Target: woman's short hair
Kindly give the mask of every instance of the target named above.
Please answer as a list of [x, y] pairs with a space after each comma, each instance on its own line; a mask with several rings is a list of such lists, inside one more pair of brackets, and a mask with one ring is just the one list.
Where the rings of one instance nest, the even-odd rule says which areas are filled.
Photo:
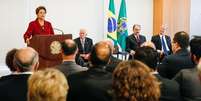
[[64, 75], [59, 71], [55, 69], [44, 69], [46, 70], [36, 72], [31, 75], [28, 81], [28, 101], [66, 101], [66, 97], [68, 92], [69, 87], [66, 79]]
[[135, 60], [131, 61], [125, 61], [120, 63], [114, 71], [113, 74], [113, 87], [114, 97], [115, 101], [159, 101], [160, 94], [160, 90], [159, 83], [155, 77], [155, 76], [150, 73], [150, 70], [146, 65], [139, 61]]
[[44, 10], [46, 14], [46, 8], [44, 6], [40, 6], [38, 7], [37, 7], [35, 11], [36, 13], [37, 14], [38, 14], [40, 10]]
[[6, 59], [5, 60], [6, 64], [10, 70], [10, 71], [15, 72], [16, 71], [16, 67], [15, 69], [13, 62], [15, 53], [19, 50], [15, 48], [11, 50], [6, 54]]

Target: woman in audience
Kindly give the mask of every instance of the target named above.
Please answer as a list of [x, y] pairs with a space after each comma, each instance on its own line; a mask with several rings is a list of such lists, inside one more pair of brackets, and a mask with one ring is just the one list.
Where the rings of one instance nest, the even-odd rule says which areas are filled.
[[159, 101], [160, 94], [160, 90], [159, 83], [156, 78], [152, 75], [151, 76], [150, 70], [147, 66], [140, 62], [136, 60], [132, 61], [125, 61], [120, 63], [114, 71], [113, 74], [113, 82], [114, 100], [117, 101]]
[[8, 52], [6, 56], [6, 59], [5, 59], [7, 67], [9, 68], [11, 72], [15, 72], [16, 70], [14, 67], [13, 62], [14, 56], [18, 49], [14, 48]]
[[68, 91], [69, 87], [66, 79], [64, 75], [59, 71], [55, 69], [47, 69], [43, 71], [38, 71], [31, 75], [28, 81], [28, 101], [66, 101]]

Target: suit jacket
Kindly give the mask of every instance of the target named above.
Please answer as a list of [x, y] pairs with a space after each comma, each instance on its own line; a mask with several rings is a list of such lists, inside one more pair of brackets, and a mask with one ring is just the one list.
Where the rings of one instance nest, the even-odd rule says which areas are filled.
[[80, 38], [78, 38], [74, 39], [74, 40], [78, 46], [79, 52], [79, 54], [86, 54], [91, 52], [93, 44], [93, 40], [87, 37], [86, 36], [84, 44], [84, 48], [83, 48], [81, 43]]
[[89, 70], [73, 74], [68, 76], [69, 90], [68, 97], [67, 101], [111, 101], [112, 99], [112, 95], [110, 95], [110, 94], [112, 87], [112, 74], [106, 71], [105, 70], [103, 67], [91, 67]]
[[[137, 40], [135, 36], [133, 35], [135, 34], [133, 34], [129, 35], [126, 39], [126, 51], [130, 53], [131, 50], [135, 50], [134, 51], [139, 47], [140, 47], [137, 42]], [[140, 43], [140, 45], [146, 41], [146, 40], [145, 36], [141, 35], [139, 35]], [[129, 56], [129, 59], [133, 58], [131, 57], [133, 56]]]
[[176, 52], [176, 53], [165, 57], [162, 62], [159, 66], [158, 68], [159, 74], [163, 77], [170, 79], [171, 79], [182, 69], [189, 68], [193, 68], [194, 66], [194, 65], [191, 60], [190, 55], [190, 54], [187, 49], [182, 49]]
[[28, 84], [27, 86], [28, 76], [29, 78], [30, 74], [10, 74], [12, 75], [5, 76], [0, 78], [0, 96], [1, 100], [6, 101], [27, 101], [27, 94]]
[[180, 91], [183, 101], [201, 101], [201, 81], [200, 81], [198, 76], [198, 72], [197, 68], [194, 68], [190, 69], [184, 69], [179, 72], [174, 78], [174, 80], [175, 80], [179, 83], [180, 87]]
[[117, 66], [117, 65], [122, 61], [117, 58], [113, 56], [111, 56], [110, 61], [106, 67], [106, 69], [107, 71], [112, 73]]
[[[162, 50], [162, 47], [160, 35], [155, 35], [157, 36], [152, 36], [151, 40], [154, 44], [157, 50]], [[165, 35], [165, 40], [166, 38], [167, 45], [169, 49], [169, 54], [172, 52], [171, 39], [169, 36]]]
[[167, 79], [162, 77], [158, 74], [155, 74], [156, 79], [157, 78], [160, 83], [161, 81], [161, 87], [160, 85], [161, 92], [160, 101], [181, 101], [180, 91], [179, 89], [179, 85], [176, 81]]
[[67, 76], [77, 72], [85, 71], [88, 69], [85, 67], [81, 67], [81, 66], [76, 64], [75, 62], [71, 61], [64, 61], [63, 63], [58, 66], [57, 66], [60, 71], [67, 77]]

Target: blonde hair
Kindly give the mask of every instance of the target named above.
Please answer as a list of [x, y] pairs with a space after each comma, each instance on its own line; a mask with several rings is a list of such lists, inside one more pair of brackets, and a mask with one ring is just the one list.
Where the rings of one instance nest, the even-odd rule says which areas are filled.
[[29, 77], [28, 84], [28, 101], [66, 101], [68, 91], [69, 87], [66, 79], [64, 75], [59, 71], [55, 69], [46, 69], [42, 71], [38, 71], [34, 73]]
[[139, 61], [135, 60], [133, 61], [125, 61], [120, 63], [114, 71], [113, 74], [113, 85], [114, 97], [115, 101], [159, 101], [160, 93], [160, 87], [159, 83], [155, 77], [155, 76], [150, 73], [150, 70], [146, 65]]

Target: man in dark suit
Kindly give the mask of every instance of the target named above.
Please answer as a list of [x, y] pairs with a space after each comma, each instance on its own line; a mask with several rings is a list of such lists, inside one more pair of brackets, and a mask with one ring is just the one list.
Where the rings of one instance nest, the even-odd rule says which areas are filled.
[[69, 39], [65, 40], [65, 41], [61, 43], [62, 49], [62, 51], [63, 63], [58, 66], [58, 68], [66, 77], [71, 74], [78, 72], [84, 71], [88, 69], [84, 67], [82, 67], [79, 65], [77, 65], [75, 61], [76, 55], [78, 51], [77, 45], [76, 44], [73, 40]]
[[89, 69], [89, 70], [73, 74], [68, 76], [69, 90], [68, 99], [66, 100], [71, 101], [111, 101], [112, 99], [111, 95], [112, 83], [112, 75], [111, 73], [106, 71], [105, 68], [109, 61], [111, 54], [111, 50], [109, 46], [110, 45], [105, 44], [105, 42], [100, 42], [96, 44], [95, 45], [92, 50], [90, 56], [90, 61], [92, 66]]
[[158, 59], [159, 59], [157, 51], [150, 47], [146, 46], [142, 47], [141, 47], [137, 49], [135, 55], [134, 54], [135, 58], [136, 59], [144, 63], [149, 66], [152, 71], [152, 74], [156, 76], [155, 77], [161, 82], [161, 87], [160, 85], [161, 92], [160, 101], [180, 101], [181, 99], [180, 97], [179, 86], [177, 82], [172, 80], [167, 79], [162, 77], [158, 74], [157, 70], [156, 66], [157, 68]]
[[151, 40], [154, 44], [158, 52], [162, 55], [166, 56], [170, 54], [171, 54], [172, 50], [171, 42], [171, 38], [169, 36], [165, 35], [166, 29], [166, 28], [163, 24], [160, 29], [160, 33], [158, 35], [152, 36]]
[[89, 52], [90, 54], [93, 44], [93, 40], [87, 37], [86, 38], [87, 33], [85, 29], [80, 29], [79, 36], [78, 38], [74, 39], [74, 41], [75, 41], [77, 45], [79, 50], [78, 54], [86, 61], [87, 61], [89, 57]]
[[172, 47], [173, 54], [171, 55], [166, 56], [162, 61], [162, 62], [159, 66], [158, 68], [159, 72], [160, 75], [166, 78], [171, 79], [182, 69], [195, 67], [194, 66], [194, 65], [191, 60], [190, 58], [190, 54], [188, 50], [187, 49], [187, 48], [189, 44], [189, 37], [188, 33], [187, 33], [183, 31], [179, 32], [177, 32], [174, 36], [173, 40]]
[[180, 87], [180, 92], [183, 99], [183, 101], [201, 101], [201, 80], [199, 78], [199, 71], [200, 67], [199, 66], [201, 63], [201, 36], [200, 38], [196, 37], [198, 38], [193, 38], [190, 42], [191, 53], [191, 57], [192, 61], [198, 66], [196, 68], [188, 69], [184, 69], [179, 72], [174, 78], [174, 80], [175, 80], [179, 83]]
[[27, 101], [27, 82], [30, 75], [33, 71], [37, 70], [39, 62], [38, 61], [39, 57], [37, 52], [33, 49], [28, 47], [29, 48], [24, 48], [20, 49], [15, 53], [13, 63], [14, 61], [14, 66], [16, 69], [17, 70], [13, 73], [9, 75], [5, 76], [1, 78], [0, 79], [0, 98], [4, 101]]
[[126, 39], [126, 51], [130, 54], [129, 59], [132, 59], [136, 49], [140, 47], [142, 43], [143, 44], [146, 40], [145, 36], [141, 35], [140, 36], [141, 26], [137, 24], [136, 23], [133, 27], [133, 34], [129, 35]]

